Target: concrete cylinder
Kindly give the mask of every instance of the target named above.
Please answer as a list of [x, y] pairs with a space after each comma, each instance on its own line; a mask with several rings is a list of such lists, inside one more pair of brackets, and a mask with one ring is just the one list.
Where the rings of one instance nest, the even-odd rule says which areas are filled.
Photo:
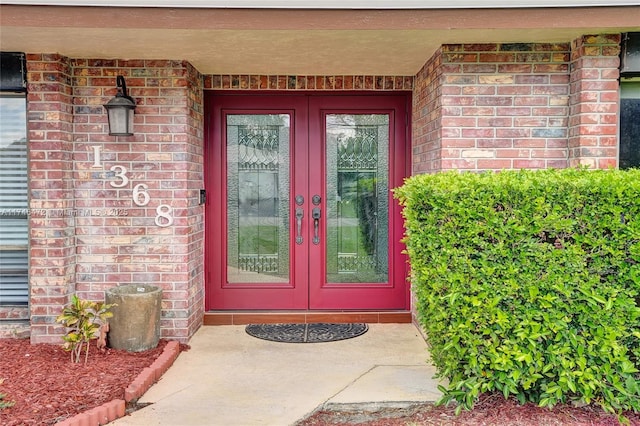
[[132, 352], [140, 352], [157, 347], [160, 335], [160, 324], [162, 291], [159, 287], [143, 284], [134, 284], [115, 287], [107, 290], [105, 300], [106, 304], [118, 304], [110, 309], [114, 316], [109, 321], [108, 345], [112, 348], [126, 350]]

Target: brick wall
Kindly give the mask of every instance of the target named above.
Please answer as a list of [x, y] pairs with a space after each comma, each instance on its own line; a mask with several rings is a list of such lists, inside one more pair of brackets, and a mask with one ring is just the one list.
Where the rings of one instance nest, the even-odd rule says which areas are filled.
[[584, 36], [572, 42], [571, 72], [571, 92], [569, 134], [570, 166], [584, 165], [594, 168], [617, 167], [618, 149], [618, 134], [619, 74], [620, 34], [612, 35]]
[[[516, 43], [512, 44], [478, 44], [444, 45], [417, 75], [416, 88], [428, 87], [427, 98], [439, 99], [440, 114], [427, 120], [429, 128], [427, 132], [434, 135], [424, 142], [414, 137], [414, 151], [438, 152], [440, 159], [435, 158], [436, 153], [414, 159], [414, 172], [456, 169], [471, 170], [494, 170], [516, 168], [561, 168], [567, 166], [567, 128], [569, 97], [569, 44]], [[434, 108], [427, 108], [428, 112], [414, 111], [414, 121], [424, 121], [425, 114], [433, 114]], [[431, 132], [434, 128], [440, 128], [440, 140]], [[421, 138], [423, 129], [415, 129], [416, 136]], [[418, 103], [424, 92], [417, 92]], [[435, 81], [440, 85], [433, 87]]]
[[442, 107], [443, 97], [442, 82], [443, 74], [447, 72], [442, 65], [442, 51], [438, 50], [433, 56], [417, 74], [414, 85], [412, 113], [412, 170], [413, 174], [436, 172], [442, 170], [441, 162], [442, 156], [443, 133], [441, 117], [445, 112], [448, 116], [447, 107]]
[[[203, 76], [192, 66], [186, 63], [187, 101], [187, 138], [184, 146], [186, 162], [186, 180], [185, 185], [188, 192], [189, 203], [186, 212], [186, 230], [189, 237], [187, 245], [188, 272], [187, 295], [186, 336], [191, 337], [202, 324], [204, 311], [204, 227], [203, 208], [198, 204], [199, 198], [199, 191], [203, 186], [204, 161], [203, 146], [204, 135], [203, 84]], [[184, 308], [183, 303], [173, 301], [171, 311], [177, 311]], [[177, 328], [175, 324], [169, 324], [167, 328]]]
[[584, 36], [570, 43], [532, 43], [444, 45], [424, 66], [415, 77], [413, 127], [413, 172], [420, 173], [454, 169], [477, 171], [484, 170], [562, 168], [584, 164], [594, 168], [616, 167], [617, 163], [617, 124], [619, 47], [620, 35]]
[[205, 89], [239, 90], [320, 90], [343, 91], [405, 91], [413, 89], [413, 76], [345, 75], [326, 76], [306, 75], [235, 75], [206, 75], [204, 85]]
[[[198, 192], [202, 185], [203, 120], [202, 115], [202, 76], [189, 64], [179, 61], [65, 59], [54, 55], [28, 55], [29, 91], [30, 180], [31, 208], [45, 210], [45, 217], [31, 218], [31, 338], [34, 343], [57, 342], [64, 330], [55, 324], [55, 317], [74, 291], [83, 299], [104, 300], [106, 290], [116, 285], [144, 283], [160, 286], [163, 290], [162, 337], [186, 341], [202, 323], [203, 297], [203, 235], [202, 208], [198, 203]], [[131, 96], [136, 100], [135, 135], [130, 137], [109, 137], [104, 104], [114, 95], [117, 75], [124, 75]], [[139, 206], [133, 200], [135, 186], [143, 183], [150, 200], [147, 205]], [[170, 226], [157, 226], [166, 223], [168, 210], [174, 221]]]
[[63, 213], [74, 209], [73, 190], [74, 186], [73, 173], [73, 124], [72, 69], [68, 59], [59, 55], [29, 54], [27, 58], [28, 83], [29, 194], [31, 211], [43, 214], [30, 215], [30, 295], [31, 339], [35, 342], [60, 342], [53, 338], [65, 330], [54, 322], [61, 307], [67, 303], [75, 290], [75, 269], [76, 255], [75, 222], [73, 217]]

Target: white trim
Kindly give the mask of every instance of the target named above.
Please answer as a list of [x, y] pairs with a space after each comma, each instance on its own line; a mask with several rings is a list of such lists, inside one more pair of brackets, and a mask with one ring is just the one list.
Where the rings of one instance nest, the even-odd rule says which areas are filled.
[[139, 7], [194, 8], [237, 8], [260, 9], [445, 9], [468, 8], [533, 8], [556, 7], [632, 6], [640, 6], [640, 0], [517, 0], [372, 0], [99, 0], [81, 1], [59, 0], [0, 0], [0, 4], [28, 5], [69, 6]]

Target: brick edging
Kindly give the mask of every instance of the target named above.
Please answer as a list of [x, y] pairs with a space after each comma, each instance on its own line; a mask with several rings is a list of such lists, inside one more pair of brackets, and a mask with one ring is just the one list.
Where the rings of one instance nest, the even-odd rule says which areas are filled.
[[162, 353], [150, 366], [143, 369], [143, 370], [125, 390], [124, 399], [116, 399], [62, 421], [55, 424], [55, 426], [95, 426], [104, 425], [125, 415], [126, 404], [134, 402], [142, 396], [168, 369], [173, 363], [180, 353], [179, 341], [169, 341], [165, 347]]

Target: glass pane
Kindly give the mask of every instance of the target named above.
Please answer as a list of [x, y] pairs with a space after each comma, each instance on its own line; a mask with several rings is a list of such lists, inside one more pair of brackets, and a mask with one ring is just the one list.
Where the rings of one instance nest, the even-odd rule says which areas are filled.
[[619, 163], [620, 169], [635, 168], [640, 167], [640, 122], [638, 118], [640, 115], [640, 82], [622, 82], [620, 85], [621, 92], [620, 109], [620, 142]]
[[326, 116], [327, 195], [327, 283], [377, 283], [388, 282], [388, 218], [389, 214], [388, 189], [389, 115], [373, 114], [356, 115], [348, 114], [334, 114]]
[[0, 304], [26, 304], [28, 300], [28, 256], [27, 251], [28, 243], [27, 152], [26, 121], [26, 101], [24, 95], [0, 95]]
[[227, 115], [227, 249], [227, 278], [229, 283], [268, 283], [289, 281], [289, 168], [290, 118], [287, 114], [275, 115]]

